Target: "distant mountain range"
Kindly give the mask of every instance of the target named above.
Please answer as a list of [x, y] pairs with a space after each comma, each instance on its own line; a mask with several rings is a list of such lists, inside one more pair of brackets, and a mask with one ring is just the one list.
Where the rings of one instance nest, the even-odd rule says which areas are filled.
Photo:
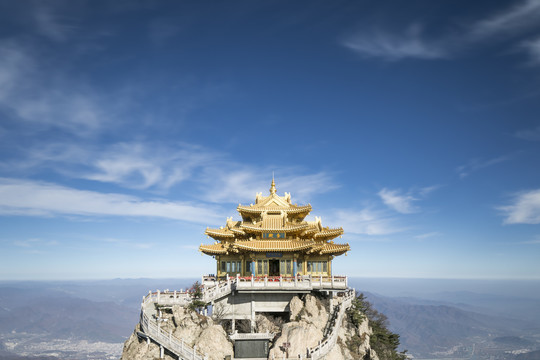
[[407, 349], [413, 354], [427, 356], [437, 351], [442, 351], [458, 344], [469, 344], [480, 339], [487, 339], [506, 336], [512, 336], [517, 337], [530, 334], [526, 330], [539, 326], [534, 323], [507, 317], [487, 315], [476, 312], [463, 310], [457, 307], [444, 304], [419, 304], [415, 302], [425, 302], [411, 298], [403, 299], [386, 297], [369, 293], [366, 293], [368, 300], [374, 304], [377, 310], [385, 314], [389, 318], [391, 330], [399, 334], [402, 342], [402, 347]]
[[[64, 339], [98, 341], [120, 344], [131, 334], [138, 320], [140, 303], [143, 295], [152, 289], [177, 289], [189, 287], [196, 279], [117, 279], [106, 281], [59, 282], [18, 282], [0, 283], [0, 359], [26, 359], [22, 357], [13, 357], [9, 350], [17, 343], [15, 350], [28, 347], [31, 342], [46, 339]], [[418, 358], [444, 358], [443, 353], [455, 347], [486, 343], [504, 355], [493, 359], [533, 359], [525, 354], [514, 355], [503, 351], [524, 348], [540, 351], [540, 321], [536, 316], [538, 300], [533, 298], [515, 297], [467, 292], [455, 292], [439, 293], [428, 298], [408, 297], [392, 297], [366, 292], [368, 298], [378, 310], [388, 317], [391, 330], [400, 334], [402, 347]], [[478, 353], [475, 359], [489, 359], [492, 354], [482, 355]], [[1, 347], [9, 341], [11, 348]], [[69, 359], [77, 358], [70, 355]], [[52, 358], [40, 357], [47, 360]]]

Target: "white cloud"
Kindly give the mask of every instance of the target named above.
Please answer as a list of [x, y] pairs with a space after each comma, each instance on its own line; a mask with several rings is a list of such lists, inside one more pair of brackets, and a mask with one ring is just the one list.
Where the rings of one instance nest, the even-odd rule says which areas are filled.
[[[0, 42], [0, 108], [19, 120], [33, 124], [32, 128], [27, 126], [26, 131], [36, 132], [46, 128], [60, 129], [79, 136], [88, 136], [101, 129], [101, 125], [105, 122], [110, 122], [115, 106], [96, 91], [62, 75], [59, 71], [49, 69], [39, 61], [40, 54], [20, 44], [12, 42]], [[115, 98], [116, 105], [121, 99]]]
[[0, 214], [10, 215], [51, 216], [60, 215], [109, 216], [155, 217], [199, 223], [209, 223], [221, 221], [222, 217], [215, 208], [186, 202], [173, 202], [161, 200], [143, 200], [137, 197], [120, 194], [105, 194], [92, 191], [79, 190], [49, 183], [5, 178], [0, 178]]
[[520, 193], [514, 197], [512, 204], [505, 206], [497, 207], [505, 214], [504, 224], [540, 224], [540, 189]]
[[384, 187], [378, 194], [386, 205], [396, 211], [404, 214], [408, 214], [413, 213], [418, 211], [418, 208], [413, 205], [413, 201], [416, 201], [420, 199], [414, 197], [410, 194], [400, 194], [400, 190], [391, 190]]
[[142, 243], [134, 241], [124, 239], [112, 238], [104, 238], [106, 239], [102, 239], [106, 242], [111, 243], [122, 246], [123, 247], [130, 247], [138, 249], [142, 249], [145, 250], [154, 247], [154, 243]]
[[540, 1], [536, 0], [527, 0], [516, 4], [512, 7], [502, 12], [477, 22], [472, 25], [471, 36], [476, 37], [484, 37], [502, 35], [507, 35], [527, 29], [531, 27], [537, 27], [540, 21]]
[[34, 248], [40, 246], [54, 246], [58, 245], [58, 242], [54, 240], [49, 241], [45, 241], [41, 239], [37, 238], [29, 238], [31, 239], [21, 240], [17, 240], [13, 242], [14, 245], [19, 247], [28, 248]]
[[540, 37], [535, 39], [523, 41], [521, 45], [521, 48], [528, 52], [530, 59], [530, 64], [533, 65], [540, 65]]
[[534, 141], [540, 141], [540, 126], [538, 126], [537, 128], [517, 131], [515, 134], [516, 137], [527, 140]]
[[437, 237], [441, 235], [441, 233], [439, 232], [428, 232], [430, 233], [426, 233], [415, 236], [415, 238], [423, 240], [424, 239], [435, 237]]
[[457, 167], [456, 170], [460, 178], [463, 179], [470, 175], [472, 173], [485, 168], [498, 164], [507, 160], [511, 157], [509, 156], [502, 156], [486, 160], [477, 158], [470, 159], [467, 164], [463, 165]]
[[172, 148], [161, 145], [154, 146], [142, 143], [119, 143], [108, 148], [90, 162], [91, 171], [80, 175], [87, 179], [120, 184], [128, 187], [145, 189], [152, 187], [157, 187], [166, 189], [190, 177], [195, 169], [207, 166], [209, 163], [217, 161], [220, 156], [209, 151], [201, 148], [185, 144]]
[[68, 25], [60, 20], [60, 18], [54, 13], [53, 9], [48, 7], [42, 6], [36, 6], [33, 13], [36, 27], [39, 33], [52, 40], [60, 42], [65, 41], [75, 28], [73, 25]]
[[379, 31], [362, 32], [346, 38], [342, 41], [343, 45], [358, 54], [365, 57], [376, 57], [391, 61], [395, 61], [408, 58], [425, 59], [438, 59], [448, 57], [447, 51], [440, 46], [425, 40], [422, 36], [422, 31], [420, 26], [416, 25], [411, 25], [407, 31], [399, 34], [392, 34], [387, 32]]
[[395, 224], [395, 220], [381, 211], [377, 211], [366, 208], [361, 210], [353, 209], [341, 209], [333, 211], [330, 215], [323, 217], [322, 220], [324, 225], [339, 226], [343, 227], [345, 233], [350, 233], [364, 235], [385, 235], [400, 232], [404, 230]]
[[[267, 196], [271, 181], [272, 171], [270, 168], [249, 167], [232, 163], [227, 166], [211, 166], [205, 169], [202, 179], [202, 198], [207, 201], [214, 202], [254, 202], [256, 192], [262, 192], [263, 196]], [[330, 175], [325, 172], [321, 172], [313, 174], [301, 174], [297, 170], [289, 168], [280, 168], [279, 172], [287, 175], [276, 175], [276, 186], [278, 194], [282, 194], [286, 191], [291, 193], [292, 201], [304, 203], [312, 198], [314, 194], [318, 194], [327, 192], [336, 189], [338, 186]]]
[[[394, 61], [406, 59], [422, 59], [426, 60], [448, 58], [465, 49], [469, 49], [483, 43], [500, 41], [525, 35], [532, 29], [540, 27], [540, 0], [528, 0], [518, 2], [513, 6], [498, 13], [470, 23], [464, 27], [452, 29], [435, 39], [427, 39], [422, 32], [422, 27], [418, 24], [412, 24], [405, 31], [393, 32], [387, 30], [369, 31], [362, 31], [347, 37], [341, 41], [342, 45], [362, 56], [381, 58], [385, 60]], [[540, 40], [523, 41], [518, 48], [526, 50], [531, 56], [533, 63], [540, 64]]]

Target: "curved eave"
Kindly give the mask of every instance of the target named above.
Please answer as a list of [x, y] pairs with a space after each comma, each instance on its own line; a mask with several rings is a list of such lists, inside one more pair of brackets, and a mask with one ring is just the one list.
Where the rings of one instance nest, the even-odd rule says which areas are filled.
[[314, 242], [313, 241], [305, 242], [278, 241], [267, 241], [253, 240], [255, 241], [243, 242], [237, 242], [232, 245], [234, 247], [242, 250], [246, 250], [256, 252], [268, 252], [272, 251], [287, 252], [303, 251], [302, 250], [308, 249], [313, 246]]
[[331, 244], [327, 243], [320, 251], [321, 254], [341, 255], [345, 253], [350, 250], [350, 246], [347, 242], [347, 244]]
[[223, 254], [227, 253], [227, 250], [220, 244], [215, 244], [211, 245], [200, 245], [199, 250], [205, 254], [210, 255], [216, 255]]
[[309, 213], [312, 209], [311, 205], [305, 205], [307, 206], [291, 207], [262, 207], [254, 208], [246, 206], [238, 206], [237, 211], [241, 213], [260, 214], [265, 211], [283, 211], [289, 214], [294, 214]]
[[235, 237], [236, 236], [232, 233], [227, 233], [220, 229], [207, 229], [205, 232], [205, 234], [213, 238], [218, 239], [230, 239]]
[[246, 235], [244, 231], [242, 229], [236, 228], [232, 228], [229, 230], [235, 233], [235, 234], [242, 235]]
[[251, 232], [261, 233], [266, 232], [279, 232], [292, 233], [297, 232], [303, 230], [310, 225], [306, 224], [300, 224], [302, 225], [289, 226], [282, 228], [264, 228], [253, 226], [245, 225], [241, 225], [242, 228]]
[[342, 228], [336, 228], [338, 229], [334, 229], [324, 230], [319, 232], [314, 235], [314, 238], [319, 240], [322, 239], [328, 239], [326, 240], [332, 239], [338, 236], [343, 235], [344, 232]]

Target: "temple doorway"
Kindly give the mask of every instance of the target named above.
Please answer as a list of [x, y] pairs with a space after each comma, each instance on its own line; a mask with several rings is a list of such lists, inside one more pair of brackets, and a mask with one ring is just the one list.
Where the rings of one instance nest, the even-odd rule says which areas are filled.
[[269, 259], [269, 276], [279, 276], [280, 274], [279, 260], [275, 259], [271, 259], [270, 261]]

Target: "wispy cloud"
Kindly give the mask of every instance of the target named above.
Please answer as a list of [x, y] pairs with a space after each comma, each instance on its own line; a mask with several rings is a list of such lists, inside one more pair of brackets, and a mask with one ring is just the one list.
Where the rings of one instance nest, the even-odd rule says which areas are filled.
[[471, 31], [470, 35], [474, 37], [485, 37], [501, 35], [508, 35], [525, 30], [532, 27], [538, 27], [540, 19], [540, 1], [536, 0], [528, 0], [526, 1], [516, 2], [513, 6], [476, 22], [471, 27]]
[[441, 185], [435, 185], [426, 187], [411, 189], [406, 193], [401, 190], [384, 188], [378, 192], [378, 195], [386, 206], [402, 214], [409, 214], [419, 212], [420, 208], [413, 203], [424, 198], [429, 194], [438, 189]]
[[154, 200], [143, 200], [137, 197], [114, 193], [106, 194], [90, 191], [84, 191], [49, 183], [5, 178], [0, 178], [0, 214], [7, 215], [43, 216], [67, 215], [151, 217], [171, 219], [199, 223], [217, 222], [222, 219], [221, 214], [213, 207], [185, 202], [172, 202], [158, 199]]
[[529, 129], [517, 131], [515, 134], [516, 137], [527, 140], [534, 141], [540, 141], [540, 126], [537, 127], [533, 129]]
[[531, 240], [525, 241], [520, 242], [520, 244], [532, 244], [534, 245], [539, 244], [540, 246], [540, 236], [539, 238]]
[[40, 6], [36, 6], [33, 13], [36, 27], [40, 34], [52, 40], [60, 42], [66, 40], [70, 34], [72, 34], [76, 27], [61, 20], [59, 16], [55, 14], [54, 8], [45, 6], [43, 2]]
[[521, 49], [523, 49], [529, 54], [530, 64], [534, 66], [540, 65], [540, 37], [538, 37], [538, 38], [530, 40], [523, 41], [520, 46]]
[[430, 233], [426, 233], [418, 235], [415, 236], [416, 239], [420, 239], [421, 240], [429, 238], [441, 236], [441, 233], [439, 232], [428, 232]]
[[143, 243], [125, 239], [111, 238], [105, 238], [104, 241], [110, 243], [118, 245], [124, 247], [128, 247], [145, 250], [146, 249], [152, 248], [155, 244], [149, 242]]
[[500, 163], [510, 159], [510, 156], [506, 155], [490, 159], [472, 158], [467, 164], [459, 166], [455, 169], [461, 179], [468, 177], [472, 173], [477, 171]]
[[29, 239], [21, 240], [17, 240], [13, 242], [13, 245], [20, 247], [27, 248], [35, 248], [41, 246], [55, 246], [59, 244], [57, 241], [53, 240], [46, 241], [38, 238], [31, 238]]
[[325, 224], [328, 223], [333, 226], [342, 226], [346, 233], [351, 233], [361, 235], [386, 235], [404, 231], [404, 228], [399, 226], [396, 222], [397, 221], [383, 211], [379, 211], [367, 208], [362, 209], [341, 209], [333, 211], [328, 215], [322, 219]]
[[526, 191], [516, 195], [510, 205], [502, 206], [498, 207], [498, 210], [502, 211], [505, 217], [503, 224], [540, 224], [540, 189], [535, 190]]
[[312, 199], [313, 195], [327, 192], [336, 189], [339, 185], [331, 174], [325, 171], [311, 172], [304, 171], [299, 167], [284, 166], [278, 167], [251, 165], [236, 162], [227, 153], [220, 153], [204, 147], [186, 143], [164, 144], [157, 144], [145, 142], [124, 142], [96, 147], [78, 143], [60, 143], [37, 146], [26, 150], [24, 157], [0, 163], [0, 168], [12, 172], [26, 173], [38, 171], [43, 168], [51, 169], [65, 176], [115, 184], [132, 189], [156, 191], [160, 194], [181, 183], [188, 183], [196, 189], [190, 195], [203, 201], [213, 203], [253, 201], [256, 192], [265, 192], [269, 189], [272, 171], [276, 169], [276, 179], [278, 191], [292, 192], [293, 201], [305, 202]]
[[1, 42], [0, 47], [0, 107], [19, 120], [34, 124], [34, 132], [44, 127], [51, 127], [64, 130], [77, 135], [88, 135], [99, 129], [103, 121], [110, 119], [110, 113], [115, 111], [104, 111], [103, 106], [107, 101], [95, 91], [64, 78], [53, 70], [44, 72], [43, 66], [35, 59], [40, 56], [35, 50], [14, 42]]
[[438, 59], [448, 57], [447, 51], [439, 45], [429, 42], [423, 37], [422, 28], [417, 23], [410, 26], [407, 30], [398, 34], [377, 30], [357, 33], [347, 37], [342, 40], [342, 45], [348, 48], [363, 57], [372, 57], [381, 58], [390, 61], [395, 61], [408, 58], [425, 59]]
[[401, 194], [399, 190], [391, 190], [384, 187], [378, 194], [385, 204], [386, 205], [396, 211], [404, 214], [408, 214], [413, 213], [419, 210], [413, 205], [413, 202], [418, 200], [418, 199], [409, 194]]
[[487, 43], [512, 40], [511, 48], [525, 50], [531, 55], [532, 62], [536, 64], [540, 63], [540, 41], [517, 39], [516, 37], [528, 37], [531, 29], [540, 28], [540, 1], [536, 0], [519, 1], [510, 7], [463, 26], [452, 29], [436, 38], [425, 36], [421, 24], [414, 23], [403, 31], [375, 30], [363, 30], [348, 36], [341, 40], [341, 44], [347, 48], [364, 57], [372, 57], [390, 61], [395, 61], [407, 59], [416, 59], [429, 60], [449, 58], [468, 49]]
[[[237, 164], [229, 164], [228, 169], [212, 166], [205, 169], [201, 184], [202, 198], [207, 201], [214, 202], [223, 202], [254, 201], [254, 196], [256, 192], [263, 192], [266, 196], [266, 189], [269, 189], [272, 173], [272, 167], [264, 168], [253, 167]], [[279, 193], [286, 191], [291, 193], [293, 197], [292, 201], [297, 201], [304, 202], [309, 200], [316, 194], [324, 193], [335, 189], [340, 186], [335, 182], [332, 176], [325, 172], [320, 172], [312, 174], [308, 174], [302, 173], [297, 169], [281, 167], [276, 177], [276, 186]]]

